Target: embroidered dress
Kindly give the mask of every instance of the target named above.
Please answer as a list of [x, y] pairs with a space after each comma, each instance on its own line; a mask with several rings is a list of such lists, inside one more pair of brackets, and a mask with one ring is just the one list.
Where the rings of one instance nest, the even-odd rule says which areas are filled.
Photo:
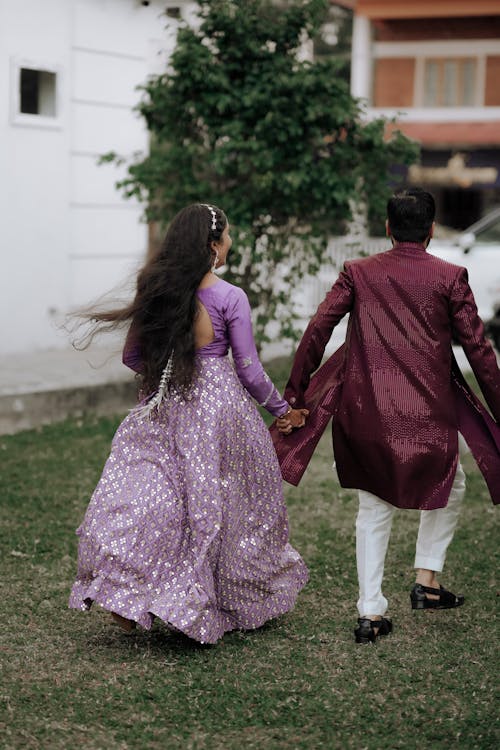
[[[243, 291], [219, 279], [213, 286], [199, 290], [198, 297], [209, 314], [214, 332], [213, 342], [199, 350], [197, 374], [188, 397], [169, 390], [149, 420], [131, 412], [117, 430], [108, 460], [79, 530], [78, 575], [70, 596], [69, 607], [85, 610], [94, 602], [149, 629], [155, 616], [190, 637], [204, 643], [214, 643], [226, 632], [237, 628], [252, 629], [292, 609], [298, 593], [307, 581], [307, 567], [288, 541], [288, 521], [282, 493], [281, 474], [270, 436], [249, 394], [276, 416], [288, 409], [263, 369], [255, 349], [248, 301]], [[132, 349], [124, 353], [124, 361], [135, 369], [140, 369], [140, 351]], [[234, 368], [227, 356], [230, 346], [234, 361]]]

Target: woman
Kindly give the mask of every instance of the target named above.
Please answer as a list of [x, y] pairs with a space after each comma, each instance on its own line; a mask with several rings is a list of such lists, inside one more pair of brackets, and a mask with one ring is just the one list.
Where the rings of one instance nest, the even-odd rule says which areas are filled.
[[[307, 570], [298, 553], [288, 544], [288, 525], [280, 471], [270, 437], [250, 395], [276, 417], [285, 416], [295, 428], [304, 424], [307, 410], [293, 409], [283, 400], [261, 366], [254, 343], [248, 299], [242, 290], [218, 278], [213, 271], [225, 263], [231, 244], [227, 219], [219, 208], [198, 203], [181, 210], [172, 221], [160, 251], [139, 274], [135, 300], [125, 309], [92, 315], [102, 325], [131, 321], [123, 362], [141, 374], [142, 392], [150, 394], [121, 424], [113, 440], [111, 452], [80, 529], [78, 575], [70, 596], [70, 607], [87, 610], [94, 601], [110, 611], [122, 627], [128, 631], [137, 623], [149, 629], [155, 616], [171, 627], [202, 643], [215, 643], [225, 632], [238, 628], [253, 629], [293, 608], [298, 592], [307, 581]], [[231, 348], [235, 368], [226, 356]]]

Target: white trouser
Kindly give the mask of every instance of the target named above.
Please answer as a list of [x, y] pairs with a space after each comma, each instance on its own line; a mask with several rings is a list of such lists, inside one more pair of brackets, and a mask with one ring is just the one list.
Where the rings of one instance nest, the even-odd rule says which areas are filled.
[[[382, 583], [385, 559], [395, 507], [369, 492], [359, 490], [359, 510], [356, 522], [356, 548], [359, 591], [358, 609], [360, 616], [385, 614], [388, 604], [387, 600], [382, 593]], [[441, 572], [444, 566], [447, 549], [453, 537], [461, 505], [465, 491], [465, 476], [459, 461], [447, 506], [443, 508], [421, 512], [414, 567]]]

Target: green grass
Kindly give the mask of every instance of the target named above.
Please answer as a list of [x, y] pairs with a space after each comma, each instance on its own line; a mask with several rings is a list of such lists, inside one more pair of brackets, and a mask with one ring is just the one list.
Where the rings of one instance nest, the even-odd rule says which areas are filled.
[[[2, 517], [1, 634], [2, 747], [60, 750], [73, 747], [88, 749], [280, 749], [351, 748], [371, 750], [390, 748], [497, 748], [500, 742], [495, 713], [498, 653], [495, 641], [495, 512], [477, 468], [467, 461], [468, 493], [460, 524], [448, 556], [445, 583], [467, 595], [466, 606], [454, 612], [412, 612], [408, 605], [418, 513], [401, 512], [396, 516], [386, 567], [385, 592], [390, 600], [395, 632], [372, 647], [355, 646], [352, 635], [357, 594], [354, 551], [355, 494], [340, 488], [332, 481], [330, 437], [325, 435], [299, 489], [285, 486], [293, 541], [308, 563], [311, 578], [292, 613], [252, 633], [231, 632], [215, 647], [200, 647], [156, 624], [151, 631], [127, 636], [110, 624], [108, 615], [97, 608], [86, 614], [67, 610], [67, 599], [76, 569], [76, 538], [74, 533], [102, 469], [118, 419], [94, 419], [90, 417], [0, 439]], [[273, 374], [279, 380], [288, 366], [281, 362]]]

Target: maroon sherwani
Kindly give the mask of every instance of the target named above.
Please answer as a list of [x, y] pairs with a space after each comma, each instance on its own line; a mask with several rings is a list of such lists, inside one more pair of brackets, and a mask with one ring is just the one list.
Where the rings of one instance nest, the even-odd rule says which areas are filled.
[[[486, 339], [464, 268], [450, 264], [427, 253], [422, 245], [402, 242], [387, 252], [345, 263], [344, 269], [309, 324], [300, 343], [284, 396], [294, 407], [309, 407], [312, 413], [305, 427], [286, 437], [271, 429], [285, 480], [297, 484], [328, 421], [333, 415], [333, 444], [339, 479], [343, 487], [367, 490], [399, 508], [433, 509], [446, 506], [457, 466], [459, 431], [464, 435], [487, 482], [494, 503], [500, 501], [500, 372], [494, 351]], [[467, 386], [451, 353], [453, 336], [461, 343], [494, 418], [490, 415]], [[316, 372], [334, 327], [346, 313], [350, 315], [345, 344]]]

